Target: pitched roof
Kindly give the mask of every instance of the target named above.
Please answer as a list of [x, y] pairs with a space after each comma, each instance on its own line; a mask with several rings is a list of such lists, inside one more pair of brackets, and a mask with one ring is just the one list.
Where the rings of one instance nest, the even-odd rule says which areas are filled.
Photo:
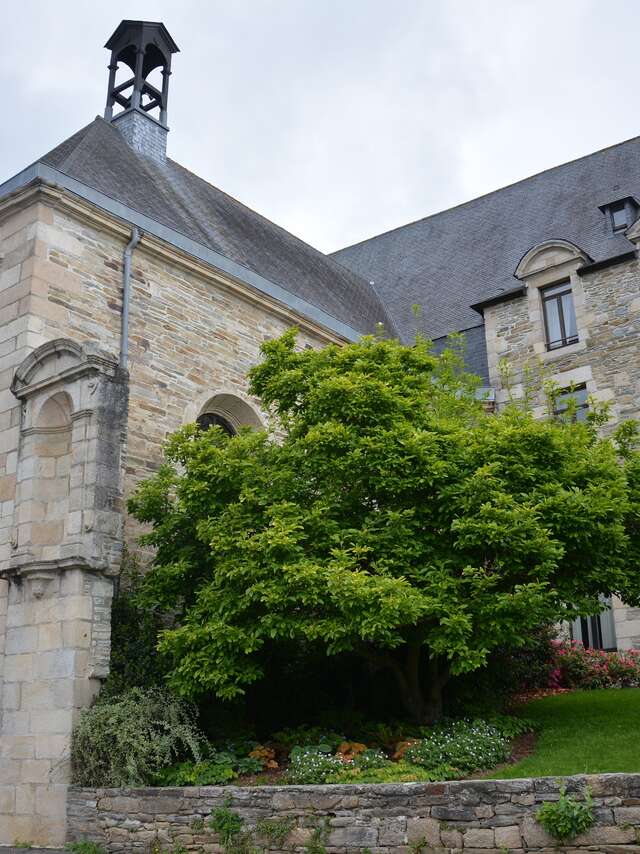
[[[481, 316], [470, 306], [518, 285], [513, 274], [520, 259], [532, 247], [548, 239], [562, 238], [576, 244], [596, 262], [627, 252], [633, 248], [625, 236], [612, 234], [607, 219], [598, 207], [630, 195], [640, 199], [640, 136], [543, 172], [468, 202], [332, 253], [336, 260], [375, 283], [375, 287], [405, 340], [411, 339], [418, 324], [424, 333], [435, 338], [482, 324]], [[416, 323], [412, 305], [421, 306], [421, 321]]]
[[386, 310], [369, 282], [289, 233], [170, 159], [161, 162], [139, 154], [128, 145], [119, 130], [98, 116], [94, 121], [49, 152], [39, 161], [121, 203], [258, 274], [362, 333], [373, 332], [380, 321], [390, 333], [396, 332]]

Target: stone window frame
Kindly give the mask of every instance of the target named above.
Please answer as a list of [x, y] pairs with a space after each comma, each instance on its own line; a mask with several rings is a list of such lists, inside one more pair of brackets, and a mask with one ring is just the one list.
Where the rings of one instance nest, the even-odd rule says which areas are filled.
[[247, 396], [235, 389], [224, 387], [200, 396], [187, 407], [184, 417], [184, 424], [196, 422], [201, 416], [209, 414], [218, 416], [229, 424], [235, 434], [242, 427], [248, 426], [258, 430], [265, 429], [264, 417], [258, 410], [255, 404]]
[[[592, 261], [588, 254], [571, 242], [560, 239], [554, 239], [537, 244], [525, 253], [513, 274], [525, 285], [528, 311], [531, 327], [527, 337], [527, 342], [537, 356], [545, 363], [554, 361], [587, 349], [589, 334], [584, 288], [578, 270], [587, 263]], [[548, 346], [543, 301], [543, 290], [566, 281], [570, 284], [572, 293], [578, 337], [578, 342], [549, 350]]]

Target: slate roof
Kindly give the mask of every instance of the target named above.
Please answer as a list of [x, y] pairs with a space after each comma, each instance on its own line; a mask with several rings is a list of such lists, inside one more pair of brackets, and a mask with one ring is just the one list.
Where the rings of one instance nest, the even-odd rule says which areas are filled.
[[99, 117], [49, 152], [39, 161], [178, 232], [273, 282], [360, 332], [374, 332], [377, 323], [382, 322], [388, 331], [395, 335], [393, 324], [375, 291], [366, 280], [292, 235], [170, 159], [163, 163], [139, 154], [129, 146], [118, 129]]
[[[549, 239], [560, 238], [573, 242], [597, 262], [634, 249], [623, 235], [613, 236], [606, 217], [598, 207], [630, 195], [640, 200], [640, 136], [538, 174], [468, 202], [335, 252], [332, 257], [373, 282], [405, 341], [410, 340], [416, 332], [416, 321], [411, 306], [416, 304], [421, 307], [420, 330], [435, 339], [453, 332], [480, 326], [483, 318], [469, 306], [518, 285], [513, 274], [522, 256], [535, 245]], [[468, 333], [470, 357], [476, 352], [479, 333]]]

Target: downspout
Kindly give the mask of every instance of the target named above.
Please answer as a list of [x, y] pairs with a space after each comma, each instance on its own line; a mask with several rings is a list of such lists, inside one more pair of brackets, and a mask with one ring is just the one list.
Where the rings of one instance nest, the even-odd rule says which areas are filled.
[[135, 225], [132, 229], [131, 238], [124, 250], [123, 259], [122, 304], [120, 349], [119, 365], [122, 370], [127, 370], [129, 346], [129, 320], [131, 289], [130, 274], [131, 276], [131, 261], [133, 251], [140, 241], [142, 234]]

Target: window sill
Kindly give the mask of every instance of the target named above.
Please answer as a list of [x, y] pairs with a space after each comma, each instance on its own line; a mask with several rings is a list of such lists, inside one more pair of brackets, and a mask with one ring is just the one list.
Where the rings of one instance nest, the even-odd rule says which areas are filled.
[[581, 340], [576, 343], [563, 347], [545, 351], [541, 356], [542, 360], [544, 363], [556, 361], [563, 359], [564, 357], [583, 352], [587, 349], [586, 341]]

